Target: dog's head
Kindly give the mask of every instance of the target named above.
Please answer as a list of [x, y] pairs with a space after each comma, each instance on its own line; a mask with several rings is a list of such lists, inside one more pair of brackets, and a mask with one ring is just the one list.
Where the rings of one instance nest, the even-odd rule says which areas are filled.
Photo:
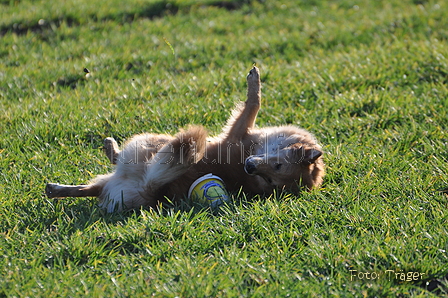
[[324, 171], [322, 159], [322, 149], [316, 145], [312, 146], [307, 144], [296, 143], [280, 149], [273, 152], [256, 155], [252, 155], [246, 158], [244, 168], [247, 174], [252, 175], [257, 175], [263, 178], [265, 182], [273, 188], [287, 189], [293, 191], [298, 191], [302, 185], [310, 189], [321, 184]]

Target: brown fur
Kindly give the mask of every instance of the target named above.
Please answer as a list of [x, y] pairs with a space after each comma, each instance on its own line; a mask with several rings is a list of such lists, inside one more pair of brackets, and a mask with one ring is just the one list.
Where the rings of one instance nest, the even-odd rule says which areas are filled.
[[242, 190], [250, 194], [270, 194], [275, 190], [286, 190], [298, 193], [303, 187], [310, 189], [321, 185], [324, 172], [321, 147], [310, 133], [294, 126], [255, 128], [255, 119], [260, 108], [261, 96], [261, 86], [259, 70], [254, 66], [247, 77], [248, 87], [246, 102], [234, 111], [222, 134], [206, 141], [207, 133], [202, 127], [192, 126], [174, 136], [153, 134], [144, 134], [135, 136], [125, 144], [123, 151], [119, 151], [117, 143], [111, 137], [105, 140], [106, 154], [112, 163], [117, 164], [117, 168], [114, 173], [99, 176], [88, 185], [71, 186], [48, 183], [46, 189], [47, 197], [72, 197], [95, 196], [99, 197], [101, 206], [109, 211], [138, 208], [145, 206], [153, 207], [165, 197], [176, 200], [184, 198], [191, 184], [198, 178], [210, 172], [222, 178], [229, 192]]

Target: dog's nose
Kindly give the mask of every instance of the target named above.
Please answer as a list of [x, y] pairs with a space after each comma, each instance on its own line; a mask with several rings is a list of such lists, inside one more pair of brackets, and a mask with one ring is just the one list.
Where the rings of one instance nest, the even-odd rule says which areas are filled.
[[257, 170], [258, 165], [265, 163], [263, 155], [253, 155], [246, 158], [244, 168], [247, 174], [254, 174]]
[[257, 163], [253, 160], [249, 158], [247, 158], [245, 162], [244, 168], [247, 174], [252, 174], [256, 171], [257, 165]]

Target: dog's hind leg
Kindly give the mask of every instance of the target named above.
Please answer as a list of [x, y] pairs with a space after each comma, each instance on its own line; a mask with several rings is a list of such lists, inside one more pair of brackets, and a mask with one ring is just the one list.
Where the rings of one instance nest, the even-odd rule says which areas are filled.
[[254, 66], [250, 71], [247, 77], [247, 99], [245, 103], [238, 109], [234, 112], [231, 118], [228, 122], [227, 127], [227, 138], [229, 142], [236, 142], [240, 141], [242, 137], [248, 133], [250, 129], [254, 127], [258, 111], [259, 111], [261, 103], [261, 87], [260, 74], [258, 68]]
[[173, 181], [178, 178], [186, 172], [192, 164], [196, 163], [201, 160], [204, 155], [207, 141], [206, 139], [207, 135], [205, 129], [199, 126], [193, 126], [188, 129], [177, 134], [174, 139], [162, 147], [152, 158], [148, 163], [148, 167], [145, 174], [145, 180], [144, 184], [150, 193], [157, 191], [157, 189]]
[[106, 155], [109, 159], [112, 164], [116, 164], [120, 151], [117, 142], [111, 137], [109, 137], [104, 140], [104, 150]]
[[68, 185], [61, 185], [54, 183], [47, 183], [45, 191], [48, 198], [63, 197], [96, 197], [100, 195], [102, 188], [95, 185], [78, 185], [74, 186]]
[[100, 175], [95, 178], [90, 184], [86, 185], [63, 185], [55, 183], [47, 183], [45, 191], [48, 198], [67, 197], [96, 197], [100, 196], [104, 186], [109, 180], [112, 175], [108, 174], [106, 175]]

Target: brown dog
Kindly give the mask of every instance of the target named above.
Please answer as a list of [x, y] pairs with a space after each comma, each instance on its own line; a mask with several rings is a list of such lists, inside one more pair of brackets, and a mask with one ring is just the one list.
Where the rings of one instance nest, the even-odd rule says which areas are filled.
[[247, 77], [248, 89], [246, 102], [236, 109], [219, 137], [207, 139], [207, 133], [202, 127], [192, 126], [174, 136], [154, 134], [143, 134], [135, 136], [125, 144], [124, 149], [120, 151], [114, 139], [108, 137], [105, 141], [106, 153], [113, 164], [117, 164], [115, 172], [107, 175], [100, 175], [88, 185], [69, 186], [50, 183], [46, 186], [47, 197], [81, 197], [92, 196], [99, 197], [100, 206], [110, 212], [143, 207], [154, 207], [166, 197], [176, 201], [185, 197], [191, 184], [198, 178], [209, 173], [222, 177], [228, 191], [238, 191], [242, 188], [245, 193], [270, 195], [275, 190], [287, 190], [297, 193], [304, 187], [308, 189], [321, 185], [324, 174], [324, 167], [321, 148], [310, 133], [294, 126], [287, 126], [260, 128], [254, 127], [257, 114], [260, 108], [261, 88], [259, 69], [253, 66]]

